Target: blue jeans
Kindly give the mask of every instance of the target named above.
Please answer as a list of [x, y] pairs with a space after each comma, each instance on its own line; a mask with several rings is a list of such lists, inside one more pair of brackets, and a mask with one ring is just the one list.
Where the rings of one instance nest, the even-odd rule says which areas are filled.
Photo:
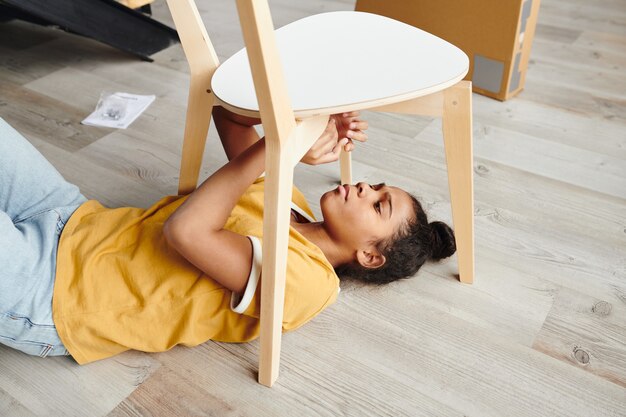
[[26, 139], [0, 118], [0, 343], [32, 355], [43, 356], [69, 355], [58, 335], [52, 317], [52, 300], [59, 238], [65, 224], [78, 206], [87, 200], [75, 185], [68, 183], [61, 175]]

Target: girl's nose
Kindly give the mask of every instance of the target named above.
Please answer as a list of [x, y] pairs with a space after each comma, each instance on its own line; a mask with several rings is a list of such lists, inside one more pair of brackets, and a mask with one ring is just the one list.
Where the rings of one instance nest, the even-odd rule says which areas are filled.
[[358, 191], [358, 195], [361, 197], [372, 188], [368, 183], [360, 182], [356, 184], [356, 186]]

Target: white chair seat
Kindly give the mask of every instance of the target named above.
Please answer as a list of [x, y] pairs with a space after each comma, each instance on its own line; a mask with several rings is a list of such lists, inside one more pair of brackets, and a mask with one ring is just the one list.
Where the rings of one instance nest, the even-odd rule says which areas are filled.
[[[374, 14], [359, 12], [330, 12], [316, 15], [299, 20], [276, 30], [276, 39], [291, 101], [295, 116], [299, 118], [366, 108], [402, 101], [439, 91], [457, 83], [468, 73], [469, 60], [465, 53], [455, 46], [429, 33], [398, 21]], [[211, 83], [214, 94], [225, 106], [240, 114], [258, 116], [258, 105], [245, 47], [220, 65], [213, 76]]]

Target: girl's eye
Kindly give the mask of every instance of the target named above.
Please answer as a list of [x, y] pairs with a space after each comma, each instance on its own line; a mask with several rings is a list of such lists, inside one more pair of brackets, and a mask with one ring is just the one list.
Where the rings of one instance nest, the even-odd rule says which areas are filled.
[[376, 202], [374, 205], [375, 208], [378, 213], [381, 213], [381, 204], [380, 202]]

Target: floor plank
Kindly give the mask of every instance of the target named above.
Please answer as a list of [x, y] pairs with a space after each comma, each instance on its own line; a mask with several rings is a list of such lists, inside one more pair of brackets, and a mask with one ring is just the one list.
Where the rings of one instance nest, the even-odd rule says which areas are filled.
[[626, 332], [626, 324], [623, 318], [626, 317], [626, 288], [615, 288], [611, 297], [596, 298], [561, 287], [556, 293], [553, 305], [540, 332], [534, 342], [533, 348], [565, 362], [569, 363], [623, 387], [626, 388], [626, 350], [623, 337]]
[[78, 366], [74, 360], [68, 357], [40, 358], [33, 358], [19, 352], [0, 345], [0, 388], [19, 404], [8, 409], [18, 413], [28, 410], [32, 415], [45, 416], [61, 415], [66, 416], [104, 415], [130, 394], [134, 389], [145, 381], [161, 365], [149, 355], [139, 352], [130, 352], [117, 356], [114, 360], [96, 362], [83, 366]]
[[48, 141], [55, 146], [70, 152], [74, 152], [94, 142], [110, 133], [112, 129], [87, 127], [79, 123], [86, 115], [80, 109], [62, 99], [57, 100], [32, 90], [9, 82], [0, 84], [0, 111], [3, 118], [11, 121], [12, 126], [22, 134], [27, 136], [32, 135]]

